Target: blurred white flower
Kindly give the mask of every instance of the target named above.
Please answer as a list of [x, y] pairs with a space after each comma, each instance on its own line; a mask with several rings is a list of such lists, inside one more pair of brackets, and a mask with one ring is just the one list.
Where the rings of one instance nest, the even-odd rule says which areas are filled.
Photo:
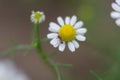
[[116, 1], [111, 4], [111, 5], [114, 11], [113, 10], [110, 14], [113, 19], [115, 19], [115, 21], [116, 25], [120, 26], [120, 0], [114, 0]]
[[32, 11], [31, 18], [31, 22], [33, 22], [35, 24], [43, 22], [45, 20], [45, 16], [43, 12], [37, 11], [36, 12]]
[[16, 68], [13, 62], [7, 59], [8, 60], [0, 60], [0, 80], [30, 80], [22, 71]]
[[65, 17], [65, 21], [61, 18], [63, 17], [58, 17], [57, 20], [59, 24], [59, 25], [54, 22], [50, 22], [49, 27], [49, 31], [52, 32], [48, 34], [47, 37], [49, 39], [51, 39], [50, 44], [54, 46], [52, 47], [56, 47], [54, 48], [58, 47], [59, 51], [63, 52], [66, 46], [66, 44], [67, 44], [70, 51], [73, 52], [74, 52], [76, 47], [76, 49], [79, 48], [79, 42], [78, 44], [77, 40], [80, 41], [85, 41], [86, 39], [87, 38], [83, 35], [87, 32], [87, 29], [86, 28], [82, 28], [83, 24], [83, 23], [82, 21], [78, 21], [77, 23], [77, 17], [75, 16], [70, 17], [72, 18], [68, 17]]

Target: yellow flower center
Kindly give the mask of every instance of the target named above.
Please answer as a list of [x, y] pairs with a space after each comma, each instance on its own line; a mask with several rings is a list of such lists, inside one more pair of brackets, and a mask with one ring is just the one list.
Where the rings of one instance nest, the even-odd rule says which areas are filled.
[[35, 19], [40, 19], [40, 18], [42, 15], [40, 13], [36, 12], [35, 13]]
[[76, 34], [76, 31], [74, 27], [68, 24], [65, 25], [60, 28], [58, 35], [59, 34], [60, 39], [67, 42], [68, 41], [70, 41], [74, 39]]

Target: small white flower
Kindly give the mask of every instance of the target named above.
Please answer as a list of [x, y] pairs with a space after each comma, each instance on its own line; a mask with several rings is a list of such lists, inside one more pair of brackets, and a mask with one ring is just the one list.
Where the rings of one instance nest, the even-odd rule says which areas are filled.
[[111, 4], [111, 5], [114, 11], [111, 12], [110, 15], [114, 20], [115, 18], [115, 21], [116, 25], [120, 26], [120, 0], [114, 0], [116, 1]]
[[31, 18], [31, 22], [35, 23], [35, 24], [43, 22], [45, 20], [45, 16], [43, 12], [38, 11], [36, 12], [32, 11]]
[[29, 79], [28, 78], [22, 71], [17, 69], [14, 64], [14, 63], [9, 60], [0, 60], [0, 80], [31, 80]]
[[68, 17], [65, 17], [65, 21], [61, 18], [63, 17], [58, 17], [57, 20], [59, 24], [59, 25], [54, 22], [50, 22], [49, 27], [49, 31], [52, 32], [48, 34], [47, 37], [49, 39], [51, 39], [50, 44], [54, 46], [53, 47], [57, 48], [58, 46], [59, 51], [63, 52], [65, 49], [66, 45], [67, 45], [70, 51], [73, 52], [75, 51], [75, 49], [79, 48], [79, 42], [78, 44], [77, 40], [80, 41], [85, 41], [86, 39], [87, 38], [83, 35], [87, 32], [87, 29], [86, 28], [82, 28], [83, 24], [83, 23], [82, 21], [78, 21], [77, 23], [77, 17], [75, 16], [70, 17], [72, 18]]

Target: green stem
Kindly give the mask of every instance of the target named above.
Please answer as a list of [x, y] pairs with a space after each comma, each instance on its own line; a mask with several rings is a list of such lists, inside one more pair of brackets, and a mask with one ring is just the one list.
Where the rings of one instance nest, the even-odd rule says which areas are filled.
[[33, 44], [38, 53], [46, 64], [50, 67], [51, 67], [52, 71], [53, 69], [55, 73], [55, 75], [57, 75], [58, 80], [61, 80], [61, 76], [59, 71], [57, 63], [54, 62], [45, 52], [42, 47], [42, 43], [40, 38], [39, 25], [40, 24], [35, 24], [34, 27], [34, 31]]

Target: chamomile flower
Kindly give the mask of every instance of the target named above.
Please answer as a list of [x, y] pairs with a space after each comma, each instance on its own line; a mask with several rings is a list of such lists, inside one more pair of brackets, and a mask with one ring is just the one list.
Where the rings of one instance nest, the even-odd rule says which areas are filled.
[[36, 12], [32, 11], [31, 18], [31, 22], [33, 22], [35, 24], [43, 22], [45, 20], [45, 16], [43, 12], [37, 11]]
[[59, 51], [63, 52], [65, 49], [66, 45], [67, 45], [70, 51], [73, 52], [75, 51], [75, 49], [79, 48], [79, 43], [76, 41], [85, 41], [86, 39], [87, 38], [83, 35], [87, 32], [87, 29], [86, 28], [82, 28], [83, 24], [83, 23], [82, 21], [78, 21], [77, 23], [77, 18], [76, 16], [72, 16], [71, 18], [67, 16], [66, 18], [65, 16], [65, 22], [62, 17], [58, 17], [57, 20], [59, 24], [57, 24], [54, 22], [50, 22], [49, 27], [50, 28], [48, 28], [51, 33], [50, 32], [47, 36], [48, 39], [51, 39], [50, 43], [53, 47], [57, 48], [58, 46]]
[[120, 0], [114, 0], [116, 1], [111, 4], [111, 5], [114, 11], [110, 12], [112, 13], [110, 14], [113, 19], [115, 19], [115, 21], [116, 25], [120, 26]]
[[13, 62], [9, 60], [0, 60], [0, 80], [30, 80], [28, 78], [21, 70], [17, 69]]

